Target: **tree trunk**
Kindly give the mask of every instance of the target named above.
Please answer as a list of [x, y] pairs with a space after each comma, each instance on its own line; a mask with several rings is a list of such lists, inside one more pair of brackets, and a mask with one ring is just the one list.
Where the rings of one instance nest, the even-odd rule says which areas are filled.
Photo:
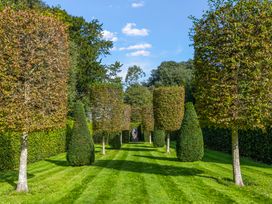
[[232, 131], [232, 151], [233, 169], [233, 178], [235, 182], [236, 185], [240, 186], [244, 186], [244, 184], [242, 178], [240, 166], [239, 149], [238, 131], [238, 129], [237, 128], [233, 128]]
[[120, 139], [120, 143], [122, 146], [122, 139], [123, 135], [121, 131]]
[[103, 134], [102, 141], [102, 153], [104, 156], [106, 152], [105, 151], [105, 136]]
[[149, 139], [149, 143], [152, 144], [152, 139], [151, 134], [150, 132]]
[[168, 132], [167, 137], [166, 151], [168, 153], [170, 153], [170, 137]]
[[19, 171], [19, 175], [17, 187], [17, 192], [28, 192], [27, 175], [27, 141], [28, 133], [24, 132], [21, 138], [21, 151], [20, 158]]

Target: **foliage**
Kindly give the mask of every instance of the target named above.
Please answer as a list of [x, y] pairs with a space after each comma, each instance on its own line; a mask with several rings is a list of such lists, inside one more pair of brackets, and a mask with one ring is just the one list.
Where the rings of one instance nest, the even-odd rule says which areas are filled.
[[190, 61], [177, 63], [178, 62], [170, 61], [162, 62], [158, 68], [153, 70], [152, 70], [150, 78], [148, 80], [148, 86], [184, 86], [187, 84], [189, 85], [191, 82], [193, 71], [193, 64], [192, 60], [188, 60]]
[[196, 108], [200, 116], [201, 120], [220, 127], [245, 129], [264, 128], [266, 124], [271, 124], [271, 117], [272, 105], [271, 101], [272, 93], [272, 45], [271, 40], [272, 26], [272, 2], [267, 0], [263, 1], [253, 0], [255, 1], [222, 1], [222, 4], [216, 3], [214, 9], [208, 12], [199, 20], [195, 20], [194, 33], [195, 60], [196, 78]]
[[143, 77], [145, 76], [145, 74], [141, 68], [141, 67], [135, 65], [133, 66], [128, 68], [128, 71], [126, 76], [125, 81], [128, 87], [129, 86], [139, 84], [139, 80]]
[[111, 133], [109, 137], [109, 145], [114, 149], [121, 149], [121, 142], [120, 137], [121, 139], [120, 135], [121, 133], [119, 132], [115, 132], [117, 133]]
[[167, 131], [174, 131], [180, 128], [182, 120], [183, 120], [184, 112], [184, 95], [185, 95], [183, 87], [173, 86], [175, 87], [160, 87], [155, 89], [153, 94], [153, 103], [155, 123], [158, 129], [164, 130]]
[[123, 94], [121, 85], [106, 83], [100, 84], [96, 83], [91, 88], [91, 98], [92, 108], [93, 126], [94, 132], [98, 133], [99, 132], [105, 132], [110, 133], [115, 132], [119, 132], [122, 130], [123, 114]]
[[105, 81], [111, 83], [123, 84], [122, 83], [122, 78], [117, 75], [122, 71], [121, 69], [123, 65], [123, 64], [119, 63], [121, 62], [116, 61], [116, 62], [110, 65], [104, 65], [104, 67], [106, 71]]
[[187, 162], [198, 161], [202, 159], [204, 155], [204, 148], [202, 131], [200, 126], [196, 112], [192, 103], [186, 103], [185, 108], [185, 114], [180, 131], [180, 132], [177, 139], [176, 147], [177, 157], [180, 161]]
[[66, 119], [67, 109], [67, 79], [69, 63], [68, 40], [65, 26], [53, 17], [43, 16], [34, 11], [28, 10], [21, 10], [15, 11], [9, 8], [7, 8], [0, 12], [0, 73], [1, 77], [0, 86], [0, 128], [5, 128], [20, 132], [32, 132], [40, 130], [56, 128], [64, 128]]
[[[270, 164], [272, 164], [272, 130], [271, 128], [264, 132], [259, 129], [255, 130], [239, 131], [239, 140], [240, 152], [242, 156], [249, 157], [255, 160]], [[217, 128], [203, 128], [203, 134], [206, 147], [212, 149], [226, 152], [231, 153], [231, 132], [229, 129]]]
[[8, 7], [8, 6], [10, 7], [22, 9], [29, 8], [33, 9], [32, 8], [38, 9], [36, 8], [44, 8], [48, 7], [43, 2], [42, 0], [0, 0], [0, 10], [2, 6], [3, 7]]
[[[57, 130], [46, 131], [34, 132], [29, 135], [28, 143], [29, 145], [28, 163], [32, 163], [52, 156], [65, 152], [66, 148], [66, 144], [65, 129], [55, 129]], [[0, 170], [4, 170], [13, 169], [17, 168], [19, 164], [20, 152], [20, 141], [21, 133], [14, 132], [8, 131], [10, 132], [0, 133]]]
[[130, 104], [132, 108], [132, 114], [131, 118], [132, 122], [140, 122], [142, 121], [141, 117], [142, 107], [152, 105], [152, 97], [153, 99], [152, 93], [148, 88], [138, 84], [128, 87], [125, 93], [125, 103]]
[[154, 147], [164, 147], [165, 143], [165, 131], [161, 130], [160, 130], [155, 127], [153, 134], [153, 143]]
[[131, 114], [131, 106], [127, 104], [123, 104], [123, 115], [122, 130], [130, 130]]
[[145, 106], [144, 108], [143, 106], [141, 113], [142, 111], [142, 119], [143, 129], [148, 132], [153, 131], [154, 129], [154, 121], [153, 106]]
[[75, 111], [74, 109], [75, 117], [75, 122], [73, 128], [71, 137], [69, 141], [67, 155], [67, 160], [69, 164], [73, 166], [77, 166], [88, 165], [93, 163], [95, 159], [95, 151], [93, 142], [89, 130], [85, 114], [84, 106], [81, 102], [77, 101], [75, 105]]

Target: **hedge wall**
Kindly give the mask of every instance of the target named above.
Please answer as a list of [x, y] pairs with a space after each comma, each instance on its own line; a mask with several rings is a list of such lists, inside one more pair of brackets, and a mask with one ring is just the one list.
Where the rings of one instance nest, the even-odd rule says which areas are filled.
[[[263, 162], [268, 164], [272, 164], [272, 129], [270, 129], [265, 133], [260, 130], [250, 131], [239, 131], [239, 139], [240, 153], [242, 156], [249, 157], [255, 160]], [[204, 141], [206, 147], [214, 150], [222, 151], [230, 153], [231, 151], [231, 134], [230, 130], [226, 129], [204, 128], [201, 130], [203, 131]]]
[[[28, 162], [31, 163], [37, 161], [65, 152], [66, 148], [66, 129], [59, 129], [59, 130], [31, 133], [28, 138], [28, 147], [29, 145], [28, 152]], [[0, 170], [9, 170], [17, 168], [19, 163], [20, 149], [20, 133], [8, 132], [6, 133], [0, 133]]]

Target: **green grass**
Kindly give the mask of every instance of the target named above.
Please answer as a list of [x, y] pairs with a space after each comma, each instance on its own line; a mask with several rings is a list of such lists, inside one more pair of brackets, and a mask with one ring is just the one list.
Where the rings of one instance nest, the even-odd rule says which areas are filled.
[[130, 144], [124, 145], [122, 150], [112, 150], [108, 149], [107, 155], [103, 156], [97, 151], [97, 160], [93, 166], [79, 167], [69, 167], [66, 162], [64, 153], [55, 157], [29, 165], [29, 184], [30, 192], [27, 194], [19, 194], [14, 191], [16, 185], [17, 175], [17, 171], [4, 172], [0, 172], [0, 203], [6, 204], [11, 203], [89, 203], [101, 204], [108, 203], [112, 204], [147, 203], [222, 203], [272, 203], [272, 170], [271, 166], [257, 163], [246, 159], [242, 160], [242, 170], [246, 186], [242, 188], [236, 187], [232, 182], [232, 177], [231, 158], [229, 155], [213, 151], [206, 151], [204, 160], [200, 162], [188, 163], [182, 163], [177, 161], [175, 157], [175, 151], [172, 149], [171, 155], [166, 155], [163, 148], [156, 149], [149, 145], [141, 143], [142, 144]]

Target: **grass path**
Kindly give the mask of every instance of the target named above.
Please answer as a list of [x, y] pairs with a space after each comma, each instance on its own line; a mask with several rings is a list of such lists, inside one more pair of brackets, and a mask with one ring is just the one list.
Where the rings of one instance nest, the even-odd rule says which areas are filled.
[[140, 144], [125, 144], [121, 151], [108, 149], [107, 153], [104, 157], [99, 153], [100, 147], [97, 147], [96, 163], [92, 166], [78, 167], [72, 167], [68, 166], [65, 160], [65, 153], [46, 160], [29, 165], [29, 184], [30, 192], [27, 194], [19, 194], [14, 191], [16, 185], [17, 175], [17, 171], [0, 172], [0, 203], [6, 204], [11, 203], [89, 203], [102, 204], [106, 203], [115, 204], [124, 204], [137, 203], [141, 204], [150, 203], [158, 204], [169, 203], [272, 203], [272, 166], [260, 164], [246, 159], [242, 159], [242, 172], [247, 186], [243, 188], [236, 187], [232, 182], [232, 176], [231, 159], [230, 155], [213, 151], [206, 151], [204, 159], [200, 162], [183, 163], [176, 161], [174, 149], [169, 155], [165, 154], [164, 148], [156, 149], [148, 144], [138, 143]]

